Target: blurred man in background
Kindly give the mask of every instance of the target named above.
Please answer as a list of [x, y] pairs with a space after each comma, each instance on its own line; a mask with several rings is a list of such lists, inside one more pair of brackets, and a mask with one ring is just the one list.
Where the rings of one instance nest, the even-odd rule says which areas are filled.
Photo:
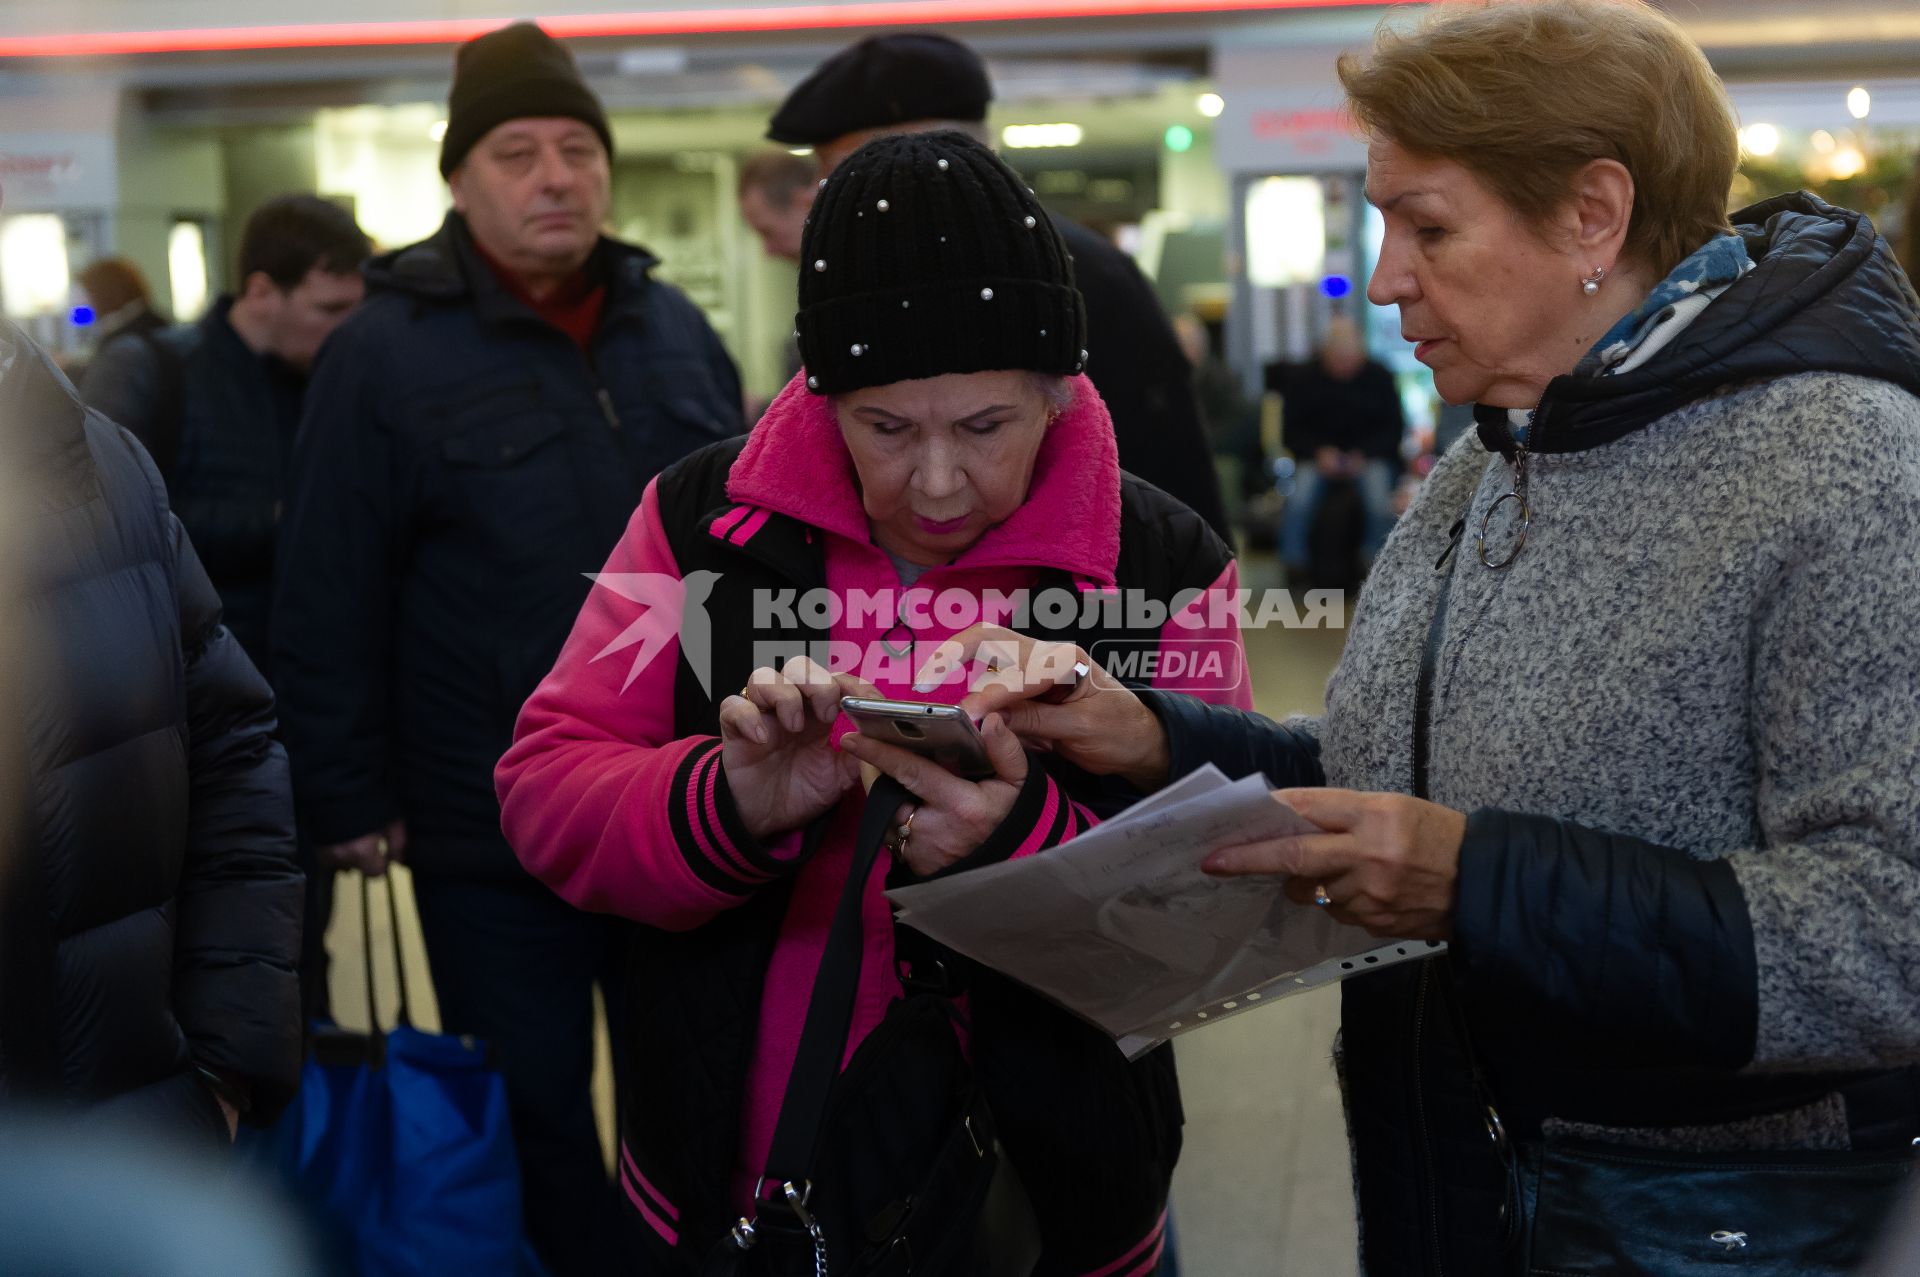
[[1370, 567], [1394, 525], [1393, 491], [1405, 427], [1404, 409], [1391, 371], [1368, 357], [1358, 326], [1348, 317], [1338, 315], [1328, 322], [1319, 356], [1314, 362], [1296, 366], [1276, 365], [1268, 370], [1268, 388], [1282, 395], [1285, 445], [1296, 459], [1296, 478], [1283, 514], [1280, 553], [1292, 579], [1309, 576], [1310, 554], [1309, 538], [1328, 480], [1343, 479], [1356, 483], [1365, 511], [1361, 560]]
[[767, 256], [795, 264], [800, 260], [802, 234], [817, 186], [815, 166], [807, 160], [784, 151], [768, 151], [751, 158], [741, 169], [739, 180], [739, 206], [743, 219], [761, 239]]
[[11, 793], [0, 805], [0, 1096], [140, 1137], [224, 1149], [241, 1117], [270, 1123], [297, 1086], [302, 1051], [297, 980], [302, 885], [295, 863], [286, 757], [274, 740], [273, 695], [221, 621], [220, 603], [180, 523], [168, 511], [154, 464], [130, 435], [87, 406], [48, 358], [11, 324], [0, 323], [0, 469], [12, 498], [0, 502], [0, 697], [0, 752]]
[[[1055, 215], [1055, 223], [1073, 259], [1076, 281], [1085, 301], [1089, 332], [1087, 372], [1111, 412], [1122, 468], [1161, 487], [1200, 514], [1230, 546], [1232, 541], [1187, 361], [1151, 286], [1128, 255], [1092, 231]], [[869, 37], [833, 56], [793, 90], [769, 123], [768, 139], [788, 145], [813, 145], [819, 178], [824, 178], [864, 143], [881, 134], [955, 128], [991, 145], [984, 122], [993, 91], [984, 63], [971, 48], [940, 34], [910, 33]]]
[[574, 911], [523, 871], [503, 837], [492, 777], [523, 701], [551, 667], [591, 586], [656, 473], [692, 450], [742, 430], [739, 377], [713, 330], [685, 295], [651, 277], [657, 258], [599, 233], [611, 205], [611, 136], [606, 115], [565, 49], [528, 23], [484, 35], [459, 49], [441, 158], [455, 209], [434, 237], [371, 262], [366, 304], [335, 333], [309, 392], [282, 541], [272, 637], [303, 831], [331, 862], [379, 874], [390, 856], [408, 860], [445, 1031], [489, 1039], [507, 1083], [529, 1236], [550, 1271], [561, 1276], [621, 1270], [620, 1222], [590, 1103], [594, 984], [608, 985], [607, 1007], [622, 1007], [618, 922]]
[[[742, 168], [739, 181], [739, 205], [743, 220], [761, 239], [767, 257], [797, 267], [801, 253], [801, 238], [818, 184], [813, 163], [785, 151], [767, 151], [752, 158]], [[780, 366], [784, 382], [790, 381], [802, 367], [797, 338], [786, 337], [780, 347]], [[768, 401], [758, 402], [750, 407], [749, 418], [756, 421]]]
[[271, 675], [267, 644], [276, 530], [288, 492], [290, 460], [309, 373], [323, 342], [364, 295], [360, 272], [371, 243], [344, 208], [316, 196], [296, 194], [269, 200], [250, 217], [241, 238], [237, 293], [220, 297], [199, 322], [156, 335], [151, 341], [119, 341], [103, 347], [81, 384], [88, 403], [139, 437], [160, 466], [173, 504], [223, 602], [227, 624], [257, 667]]

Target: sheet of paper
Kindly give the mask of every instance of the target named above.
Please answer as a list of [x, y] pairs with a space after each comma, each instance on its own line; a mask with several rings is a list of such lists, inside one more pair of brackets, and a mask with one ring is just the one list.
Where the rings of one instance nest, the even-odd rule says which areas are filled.
[[1183, 1032], [1342, 976], [1435, 952], [1439, 946], [1409, 942], [1388, 945], [1313, 908], [1288, 901], [1279, 878], [1215, 879], [1198, 868], [1205, 855], [1223, 846], [1317, 829], [1274, 797], [1262, 776], [1231, 781], [1210, 765], [1070, 842], [1038, 855], [888, 892], [903, 923], [1014, 978], [1106, 1030], [1131, 1057]]

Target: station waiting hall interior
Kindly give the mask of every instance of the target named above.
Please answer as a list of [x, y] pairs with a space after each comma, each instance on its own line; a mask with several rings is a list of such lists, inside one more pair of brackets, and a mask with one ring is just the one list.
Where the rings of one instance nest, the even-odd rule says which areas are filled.
[[[745, 428], [806, 390], [795, 295], [812, 263], [774, 256], [742, 214], [743, 175], [782, 158], [818, 165], [815, 146], [768, 140], [768, 120], [826, 60], [868, 36], [938, 32], [978, 52], [993, 86], [982, 136], [1048, 216], [1073, 221], [1125, 256], [1182, 345], [1240, 589], [1337, 591], [1304, 622], [1244, 630], [1251, 707], [1275, 722], [1329, 711], [1328, 685], [1356, 619], [1382, 597], [1364, 491], [1368, 462], [1379, 462], [1387, 524], [1413, 506], [1439, 457], [1477, 427], [1469, 409], [1448, 405], [1401, 308], [1367, 298], [1396, 230], [1369, 200], [1369, 142], [1347, 107], [1337, 60], [1368, 53], [1383, 22], [1414, 30], [1433, 6], [1321, 0], [1023, 0], [597, 6], [590, 0], [533, 12], [488, 0], [307, 8], [274, 1], [8, 0], [0, 8], [0, 307], [13, 332], [78, 386], [134, 313], [94, 267], [110, 259], [133, 267], [155, 327], [195, 325], [255, 283], [238, 266], [250, 218], [288, 193], [316, 195], [357, 222], [374, 261], [439, 233], [454, 202], [443, 166], [455, 48], [509, 21], [534, 20], [570, 52], [582, 85], [603, 108], [610, 143], [604, 235], [657, 257], [650, 277], [678, 290], [719, 341], [712, 366], [731, 361]], [[1181, 1036], [1176, 1049], [1184, 1136], [1161, 1240], [1101, 1274], [1357, 1277], [1361, 1271], [1347, 1111], [1333, 1061], [1343, 993], [1367, 975]], [[1912, 272], [1920, 235], [1920, 10], [1894, 0], [1653, 0], [1710, 63], [1736, 116], [1738, 153], [1729, 210], [1804, 191], [1872, 229]], [[370, 822], [396, 911], [339, 862], [305, 871], [333, 881], [322, 995], [339, 1027], [366, 1032], [369, 988], [389, 1025], [401, 992], [390, 951], [397, 943], [412, 1024], [434, 1034], [443, 1023], [419, 919], [438, 861], [412, 866], [384, 819]], [[1338, 472], [1325, 441], [1301, 445], [1297, 389], [1349, 342], [1382, 391], [1387, 444]], [[658, 1190], [626, 1187], [619, 1078], [602, 989], [595, 996], [591, 1105], [614, 1196], [675, 1236]], [[542, 640], [503, 655], [493, 673], [523, 701], [556, 660]], [[63, 1231], [52, 1225], [15, 1270], [0, 1226], [0, 1271], [52, 1271]], [[369, 593], [368, 625], [407, 623], [403, 567], [389, 596]], [[1700, 1217], [1700, 1235], [1762, 1239], [1766, 1221]], [[394, 678], [462, 659], [429, 645], [382, 669]], [[112, 818], [68, 813], [43, 825], [128, 840]], [[60, 1032], [71, 1035], [128, 993], [100, 987]], [[6, 503], [35, 507], [35, 471], [0, 476]], [[296, 380], [319, 385], [349, 343], [334, 340]], [[605, 563], [607, 540], [571, 569], [581, 598]], [[1551, 545], [1556, 513], [1547, 477], [1531, 533]], [[1312, 519], [1302, 514], [1307, 477], [1326, 471], [1334, 483]], [[1821, 879], [1830, 895], [1872, 894], [1888, 879]], [[1559, 619], [1603, 630], [1614, 622], [1573, 600]], [[382, 1271], [366, 1251], [356, 1263], [253, 1271]], [[31, 1162], [0, 1154], [0, 1182], [31, 1179]], [[308, 504], [363, 510], [352, 484]], [[302, 858], [349, 833], [300, 831]], [[181, 465], [194, 455], [190, 411], [175, 424]], [[383, 425], [407, 401], [364, 390]], [[293, 799], [302, 803], [301, 737], [282, 733], [295, 757]], [[274, 633], [273, 688], [294, 668]], [[369, 712], [343, 684], [336, 718]], [[559, 326], [545, 296], [509, 290]], [[199, 1234], [211, 1263], [243, 1262]], [[1920, 963], [1911, 933], [1886, 951]], [[471, 374], [483, 388], [518, 355]], [[288, 433], [281, 466], [308, 454]], [[169, 373], [141, 393], [180, 393]], [[491, 802], [490, 778], [458, 780]], [[646, 801], [683, 802], [664, 781]], [[54, 783], [32, 766], [25, 795]], [[164, 817], [198, 831], [188, 805]], [[1544, 443], [1537, 475], [1556, 474]]]

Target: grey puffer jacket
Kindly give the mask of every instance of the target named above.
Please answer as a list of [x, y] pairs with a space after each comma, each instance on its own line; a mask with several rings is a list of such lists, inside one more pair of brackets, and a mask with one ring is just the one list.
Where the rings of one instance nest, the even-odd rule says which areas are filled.
[[[1510, 1129], [1524, 1140], [1556, 1129], [1631, 1144], [1718, 1151], [1895, 1146], [1919, 1133], [1920, 960], [1920, 302], [1865, 218], [1797, 195], [1736, 217], [1756, 266], [1646, 366], [1617, 377], [1556, 379], [1529, 431], [1531, 528], [1510, 568], [1483, 567], [1477, 545], [1484, 519], [1511, 487], [1513, 439], [1500, 412], [1449, 451], [1388, 543], [1364, 592], [1321, 719], [1288, 725], [1316, 738], [1328, 786], [1411, 792], [1416, 684], [1442, 577], [1434, 568], [1463, 520], [1435, 668], [1428, 797], [1469, 813], [1450, 956], [1355, 979], [1344, 988], [1342, 1064], [1356, 1158], [1366, 1270], [1374, 1276], [1499, 1271], [1503, 1184], [1455, 1029], [1466, 1024]], [[1246, 755], [1190, 706], [1161, 707], [1179, 759]], [[1486, 555], [1498, 563], [1519, 535], [1508, 501], [1486, 528]], [[1870, 1087], [1896, 1092], [1894, 1130], [1854, 1098]]]

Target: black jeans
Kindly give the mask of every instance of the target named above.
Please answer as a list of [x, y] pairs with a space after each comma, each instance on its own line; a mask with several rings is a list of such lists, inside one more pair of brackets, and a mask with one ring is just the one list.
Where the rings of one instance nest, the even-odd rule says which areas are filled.
[[618, 919], [577, 911], [537, 884], [415, 874], [415, 896], [445, 1033], [477, 1036], [491, 1045], [506, 1082], [522, 1182], [524, 1214], [528, 1237], [554, 1277], [624, 1271], [616, 1191], [607, 1174], [590, 1097], [593, 1043], [592, 986], [600, 983], [616, 1045], [623, 1001]]

